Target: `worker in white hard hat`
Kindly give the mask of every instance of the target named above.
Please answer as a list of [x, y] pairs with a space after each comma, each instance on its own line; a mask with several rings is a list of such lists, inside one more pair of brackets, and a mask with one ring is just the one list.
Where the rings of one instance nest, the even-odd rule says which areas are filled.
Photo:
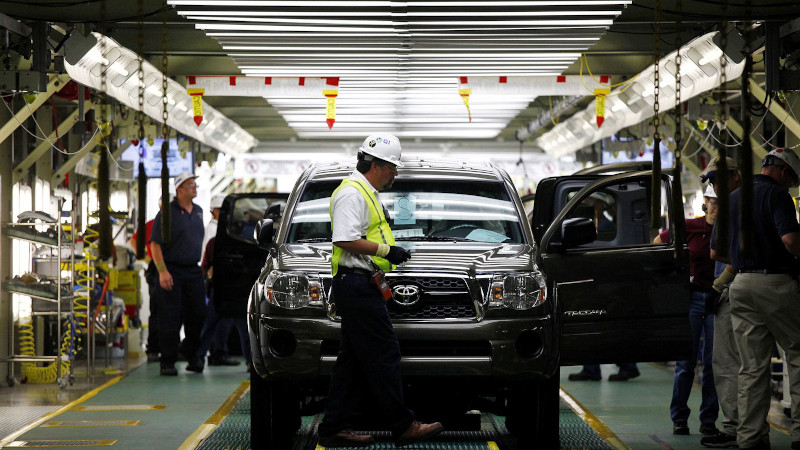
[[416, 421], [414, 412], [405, 407], [400, 369], [400, 351], [398, 341], [385, 304], [392, 294], [383, 275], [409, 259], [410, 253], [395, 243], [386, 211], [377, 193], [391, 186], [401, 166], [401, 146], [396, 136], [386, 133], [369, 135], [359, 149], [356, 170], [341, 183], [331, 196], [330, 209], [333, 249], [331, 260], [333, 278], [331, 295], [336, 299], [337, 314], [341, 319], [341, 341], [336, 363], [333, 369], [325, 415], [318, 429], [319, 445], [323, 447], [364, 447], [374, 444], [373, 436], [354, 434], [348, 427], [362, 396], [374, 405], [372, 410], [381, 412], [397, 446], [403, 446], [433, 437], [444, 429], [440, 423], [424, 424]]
[[[690, 299], [689, 319], [691, 332], [692, 353], [689, 358], [675, 363], [672, 398], [670, 405], [670, 416], [673, 423], [673, 435], [690, 435], [689, 418], [691, 410], [688, 405], [689, 397], [693, 390], [695, 374], [698, 359], [702, 357], [701, 402], [697, 415], [700, 433], [707, 436], [717, 436], [719, 432], [715, 425], [719, 412], [718, 398], [715, 386], [712, 361], [713, 351], [714, 315], [709, 313], [707, 305], [710, 299], [718, 297], [713, 294], [713, 287], [715, 263], [710, 256], [710, 246], [713, 229], [718, 213], [717, 195], [709, 184], [703, 195], [703, 209], [707, 215], [685, 220], [685, 238], [689, 253]], [[670, 230], [665, 230], [654, 239], [654, 243], [670, 243], [672, 238]]]
[[798, 282], [799, 269], [796, 257], [800, 255], [800, 229], [793, 200], [788, 189], [800, 185], [800, 160], [792, 149], [774, 149], [763, 158], [761, 173], [753, 176], [752, 202], [753, 238], [748, 255], [740, 250], [740, 189], [730, 193], [730, 263], [736, 274], [729, 288], [732, 328], [742, 364], [738, 372], [738, 415], [737, 442], [740, 448], [769, 448], [769, 427], [766, 422], [770, 406], [771, 359], [775, 341], [785, 350], [785, 362], [788, 366], [792, 412], [790, 430], [793, 448], [800, 448], [800, 326], [800, 286]]

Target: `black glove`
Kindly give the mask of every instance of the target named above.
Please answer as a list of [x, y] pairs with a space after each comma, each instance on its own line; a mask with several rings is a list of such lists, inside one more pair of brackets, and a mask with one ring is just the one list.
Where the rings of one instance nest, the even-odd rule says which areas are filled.
[[722, 293], [716, 290], [717, 289], [712, 289], [708, 294], [705, 299], [705, 315], [715, 314], [720, 303]]
[[410, 259], [412, 255], [408, 251], [401, 247], [397, 246], [391, 246], [388, 254], [384, 258], [394, 265], [398, 265], [403, 263]]

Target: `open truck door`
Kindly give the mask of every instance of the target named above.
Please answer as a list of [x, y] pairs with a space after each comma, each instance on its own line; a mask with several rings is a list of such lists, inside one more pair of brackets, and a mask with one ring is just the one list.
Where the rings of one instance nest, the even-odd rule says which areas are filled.
[[665, 172], [657, 189], [661, 189], [661, 225], [659, 229], [650, 228], [652, 176], [650, 170], [606, 176], [585, 175], [544, 179], [538, 186], [532, 226], [537, 244], [537, 260], [546, 275], [560, 321], [561, 333], [561, 365], [680, 360], [691, 356], [690, 344], [688, 251], [675, 252], [674, 244], [653, 244], [654, 237], [665, 228], [683, 227], [684, 223], [674, 223], [672, 210], [684, 206], [671, 204], [670, 195], [673, 179]]

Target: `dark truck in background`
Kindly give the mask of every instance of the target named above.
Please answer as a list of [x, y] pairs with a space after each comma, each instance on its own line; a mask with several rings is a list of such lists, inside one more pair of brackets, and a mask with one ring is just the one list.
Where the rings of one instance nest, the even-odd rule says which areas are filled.
[[[651, 244], [658, 230], [650, 229], [651, 171], [566, 176], [541, 180], [530, 221], [507, 173], [487, 164], [410, 161], [401, 169], [391, 189], [380, 194], [397, 241], [412, 252], [412, 259], [387, 276], [394, 295], [387, 306], [400, 342], [407, 403], [423, 418], [442, 420], [449, 431], [467, 424], [456, 418], [475, 408], [505, 416], [505, 424], [519, 448], [558, 448], [560, 365], [684, 359], [690, 354], [688, 260], [685, 250], [676, 254], [671, 244]], [[253, 448], [290, 448], [303, 415], [319, 412], [328, 388], [328, 379], [338, 352], [339, 320], [331, 293], [329, 200], [332, 192], [355, 167], [351, 164], [313, 165], [302, 174], [287, 201], [273, 199], [261, 205], [272, 209], [272, 219], [261, 220], [255, 230], [259, 247], [250, 238], [228, 240], [244, 254], [240, 260], [232, 249], [214, 260], [229, 265], [229, 282], [239, 284], [236, 295], [250, 288], [247, 314], [255, 372], [251, 377], [251, 427]], [[669, 196], [673, 179], [667, 171], [661, 179], [663, 227], [675, 227]], [[243, 209], [236, 206], [265, 194], [239, 194], [225, 198], [223, 214]], [[240, 233], [221, 219], [218, 233]], [[363, 427], [373, 427], [367, 418], [375, 415], [365, 407]], [[249, 280], [234, 273], [247, 270]], [[274, 219], [286, 207], [279, 222]]]

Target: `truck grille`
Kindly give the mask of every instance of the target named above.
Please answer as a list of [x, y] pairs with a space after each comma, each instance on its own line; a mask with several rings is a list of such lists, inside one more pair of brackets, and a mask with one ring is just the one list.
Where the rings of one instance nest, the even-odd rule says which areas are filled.
[[394, 289], [399, 286], [405, 286], [418, 289], [419, 297], [417, 301], [410, 305], [404, 305], [395, 292], [395, 298], [388, 302], [389, 315], [392, 320], [437, 319], [469, 319], [477, 317], [474, 304], [466, 283], [463, 278], [444, 277], [416, 277], [398, 276], [394, 277], [390, 275], [388, 279], [390, 286]]

